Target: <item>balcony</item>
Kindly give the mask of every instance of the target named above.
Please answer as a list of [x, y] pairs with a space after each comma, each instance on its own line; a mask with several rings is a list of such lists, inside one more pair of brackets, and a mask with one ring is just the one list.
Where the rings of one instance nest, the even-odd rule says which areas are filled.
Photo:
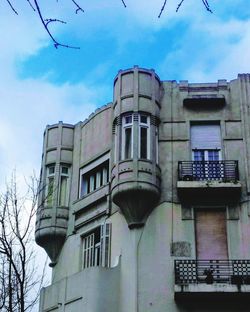
[[203, 202], [208, 203], [212, 202], [221, 203], [231, 202], [236, 200], [239, 198], [241, 187], [241, 183], [239, 182], [238, 161], [232, 161], [229, 160], [225, 161], [178, 161], [178, 180], [177, 184], [178, 194], [181, 200], [194, 203], [201, 203]]
[[239, 299], [241, 303], [243, 299], [250, 299], [250, 260], [175, 260], [175, 300], [189, 302], [199, 299], [205, 300], [218, 299], [224, 299], [235, 302]]

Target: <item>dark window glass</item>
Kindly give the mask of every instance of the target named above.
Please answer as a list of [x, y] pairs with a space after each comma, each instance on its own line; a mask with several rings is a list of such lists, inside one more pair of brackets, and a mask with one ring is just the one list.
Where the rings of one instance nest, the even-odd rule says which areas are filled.
[[132, 129], [130, 128], [126, 128], [125, 131], [125, 150], [124, 157], [125, 159], [130, 158], [131, 158], [131, 153], [132, 137]]
[[146, 160], [147, 156], [147, 128], [143, 127], [141, 127], [140, 130], [140, 136], [141, 140], [140, 145], [140, 156], [141, 158], [145, 158]]
[[141, 115], [140, 118], [140, 122], [146, 124], [147, 124], [147, 116], [145, 115]]

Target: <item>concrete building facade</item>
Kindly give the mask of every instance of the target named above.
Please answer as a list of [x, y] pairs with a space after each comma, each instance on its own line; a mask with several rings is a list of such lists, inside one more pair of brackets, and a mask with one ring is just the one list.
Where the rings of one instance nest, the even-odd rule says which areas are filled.
[[215, 83], [189, 83], [185, 81], [163, 81], [151, 70], [135, 67], [118, 73], [114, 80], [114, 101], [97, 110], [86, 120], [73, 125], [61, 123], [47, 126], [45, 131], [41, 175], [41, 188], [37, 216], [35, 237], [38, 244], [45, 249], [51, 260], [52, 271], [52, 284], [41, 291], [40, 312], [149, 312], [178, 311], [249, 311], [250, 289], [250, 88], [250, 74], [241, 74], [233, 81], [219, 80]]

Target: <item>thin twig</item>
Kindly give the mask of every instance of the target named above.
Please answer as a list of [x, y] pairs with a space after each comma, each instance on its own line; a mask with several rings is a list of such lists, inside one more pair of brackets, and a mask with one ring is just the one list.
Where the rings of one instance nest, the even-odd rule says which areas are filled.
[[27, 1], [34, 12], [35, 11], [36, 11], [33, 5], [30, 1], [31, 0], [27, 0]]
[[158, 16], [158, 18], [160, 18], [165, 8], [167, 0], [164, 0], [164, 2], [161, 8], [161, 10]]
[[54, 22], [58, 22], [63, 24], [67, 24], [65, 21], [57, 19], [44, 19], [44, 21], [47, 27], [49, 25], [47, 24]]
[[121, 0], [125, 8], [127, 7], [125, 1], [123, 0]]
[[205, 7], [208, 12], [213, 13], [207, 0], [202, 0], [203, 3]]
[[176, 9], [176, 12], [178, 12], [181, 6], [184, 1], [185, 0], [181, 0], [181, 1], [178, 5]]
[[77, 15], [79, 11], [84, 13], [84, 11], [75, 0], [72, 0], [72, 1], [75, 5], [77, 8], [75, 12]]
[[6, 0], [9, 5], [14, 13], [17, 15], [18, 15], [18, 13], [15, 9], [12, 4], [9, 0]]
[[60, 43], [56, 40], [50, 31], [48, 27], [48, 24], [46, 24], [45, 19], [43, 17], [38, 3], [37, 0], [34, 0], [34, 3], [40, 19], [46, 31], [50, 37], [53, 42], [54, 42], [54, 46], [56, 49], [61, 46], [62, 47], [74, 49], [81, 49], [78, 47], [72, 46]]

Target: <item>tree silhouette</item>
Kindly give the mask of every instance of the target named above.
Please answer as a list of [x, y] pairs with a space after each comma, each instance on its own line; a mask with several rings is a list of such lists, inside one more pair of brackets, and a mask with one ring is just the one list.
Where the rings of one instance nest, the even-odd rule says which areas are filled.
[[[32, 178], [32, 184], [28, 185], [28, 190], [24, 194], [19, 192], [15, 173], [13, 173], [12, 178], [6, 188], [6, 190], [0, 197], [0, 312], [32, 312], [38, 300], [41, 287], [43, 283], [44, 271], [39, 275], [38, 272], [37, 260], [34, 248], [34, 224], [33, 220], [35, 216], [36, 210], [38, 190], [38, 185], [35, 178]], [[43, 268], [45, 269], [46, 263]]]

